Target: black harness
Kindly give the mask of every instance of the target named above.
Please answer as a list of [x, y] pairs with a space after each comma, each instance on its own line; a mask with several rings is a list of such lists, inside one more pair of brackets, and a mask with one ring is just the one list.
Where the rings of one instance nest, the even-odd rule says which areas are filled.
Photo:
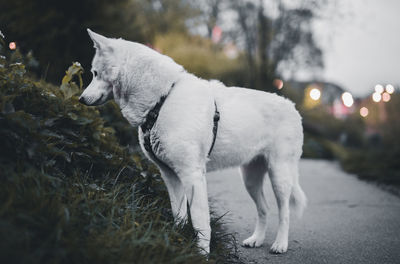
[[[168, 94], [160, 98], [159, 102], [151, 109], [147, 115], [144, 123], [140, 127], [142, 131], [143, 135], [144, 142], [143, 143], [144, 147], [151, 157], [155, 160], [167, 167], [169, 167], [155, 155], [151, 142], [150, 137], [151, 131], [155, 124], [162, 106], [166, 99]], [[213, 119], [214, 126], [213, 127], [213, 140], [210, 148], [208, 154], [208, 158], [211, 153], [215, 143], [218, 129], [218, 123], [220, 118], [220, 114], [217, 108], [216, 102], [214, 100], [215, 107], [215, 111]], [[175, 85], [173, 83], [172, 87]]]

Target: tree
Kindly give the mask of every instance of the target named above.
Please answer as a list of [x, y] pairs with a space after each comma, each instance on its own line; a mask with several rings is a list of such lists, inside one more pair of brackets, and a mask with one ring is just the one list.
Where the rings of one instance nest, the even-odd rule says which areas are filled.
[[[11, 1], [0, 1], [0, 21], [1, 29], [9, 41], [16, 41], [19, 48], [23, 51], [33, 50], [33, 54], [40, 62], [38, 73], [44, 78], [58, 84], [65, 70], [72, 61], [79, 61], [86, 69], [90, 68], [90, 63], [94, 53], [90, 39], [87, 34], [86, 28], [90, 28], [109, 37], [119, 37], [143, 43], [151, 43], [157, 32], [178, 31], [186, 31], [185, 21], [194, 15], [192, 8], [187, 0], [117, 0], [113, 1], [101, 0], [77, 0], [63, 1], [41, 0], [30, 1], [22, 0], [15, 0]], [[87, 73], [84, 77], [91, 78]]]
[[312, 21], [315, 15], [315, 11], [323, 5], [324, 1], [317, 3], [313, 1], [304, 1], [302, 6], [298, 8], [288, 9], [279, 0], [279, 11], [280, 15], [273, 23], [274, 33], [274, 40], [270, 46], [271, 59], [273, 72], [288, 73], [295, 71], [298, 67], [314, 69], [323, 67], [322, 49], [320, 49], [315, 41], [312, 29]]
[[233, 0], [230, 5], [230, 9], [236, 13], [236, 25], [229, 35], [234, 37], [231, 39], [237, 43], [243, 42], [246, 53], [248, 67], [249, 85], [257, 89], [272, 91], [276, 90], [272, 85], [273, 79], [298, 67], [316, 68], [323, 67], [322, 56], [322, 52], [314, 40], [311, 24], [315, 11], [322, 7], [325, 1], [306, 0], [302, 2], [301, 6], [294, 8], [287, 7], [281, 0], [275, 0], [274, 2], [278, 9], [277, 16], [273, 16], [266, 13], [263, 0], [257, 2], [249, 0]]
[[237, 12], [237, 20], [238, 26], [236, 30], [240, 31], [239, 35], [243, 35], [244, 43], [249, 70], [248, 74], [249, 78], [249, 86], [256, 88], [256, 73], [257, 69], [256, 64], [255, 54], [257, 46], [257, 18], [256, 14], [257, 8], [253, 2], [247, 1], [236, 0], [232, 1], [231, 8]]

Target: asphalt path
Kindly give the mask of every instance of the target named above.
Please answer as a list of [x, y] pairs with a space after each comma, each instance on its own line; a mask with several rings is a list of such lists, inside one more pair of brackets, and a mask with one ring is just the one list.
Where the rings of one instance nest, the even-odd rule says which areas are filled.
[[[300, 183], [308, 198], [309, 202], [302, 219], [291, 218], [288, 253], [280, 255], [269, 254], [269, 249], [274, 240], [278, 224], [278, 219], [276, 202], [268, 178], [265, 184], [269, 208], [268, 219], [268, 228], [264, 245], [259, 248], [244, 248], [239, 246], [239, 254], [244, 263], [380, 263], [400, 263], [400, 198], [391, 194], [372, 184], [359, 180], [356, 176], [345, 173], [336, 162], [316, 160], [301, 160], [300, 165]], [[252, 234], [256, 219], [256, 211], [255, 206], [246, 191], [237, 168], [211, 173], [207, 175], [209, 197], [214, 211], [221, 215], [227, 213], [223, 218], [228, 232], [234, 233], [239, 243]]]

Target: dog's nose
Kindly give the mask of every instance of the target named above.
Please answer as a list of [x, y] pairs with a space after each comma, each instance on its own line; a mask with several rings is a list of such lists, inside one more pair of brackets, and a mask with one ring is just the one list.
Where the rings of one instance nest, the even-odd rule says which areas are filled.
[[86, 104], [85, 99], [85, 98], [81, 96], [79, 99], [79, 102], [83, 104]]

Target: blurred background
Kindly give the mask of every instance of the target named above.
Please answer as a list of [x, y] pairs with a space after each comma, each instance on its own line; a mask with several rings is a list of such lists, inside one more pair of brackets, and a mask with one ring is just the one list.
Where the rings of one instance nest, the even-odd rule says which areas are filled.
[[[219, 0], [124, 0], [108, 1], [102, 0], [38, 1], [15, 0], [0, 2], [0, 26], [10, 50], [16, 50], [26, 55], [28, 72], [35, 78], [59, 85], [66, 68], [74, 61], [79, 61], [87, 72], [83, 76], [84, 85], [88, 84], [91, 78], [89, 71], [94, 50], [86, 31], [86, 27], [109, 37], [122, 38], [142, 43], [173, 58], [190, 72], [207, 79], [218, 79], [230, 86], [241, 86], [280, 94], [293, 100], [303, 117], [305, 135], [304, 158], [338, 159], [346, 171], [353, 172], [365, 179], [372, 180], [394, 186], [400, 186], [400, 111], [399, 80], [396, 69], [400, 68], [399, 41], [400, 24], [396, 22], [397, 11], [400, 7], [400, 3], [394, 0], [382, 2], [370, 0], [366, 1], [291, 0]], [[135, 133], [121, 121], [116, 126], [123, 144], [129, 144], [135, 148]], [[114, 121], [108, 114], [106, 105], [101, 111], [110, 125]]]

